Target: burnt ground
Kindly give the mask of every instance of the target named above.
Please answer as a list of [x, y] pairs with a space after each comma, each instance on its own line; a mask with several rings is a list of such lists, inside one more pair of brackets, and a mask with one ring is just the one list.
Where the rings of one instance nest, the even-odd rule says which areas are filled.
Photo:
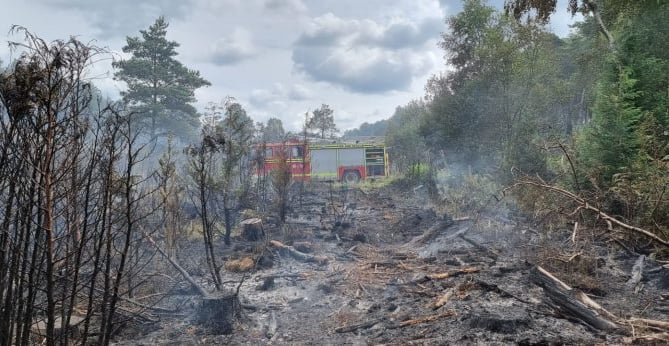
[[[534, 264], [542, 264], [562, 280], [587, 293], [604, 308], [622, 320], [633, 316], [659, 320], [666, 319], [667, 306], [663, 305], [669, 276], [659, 263], [649, 260], [641, 284], [637, 289], [625, 286], [637, 256], [592, 235], [572, 243], [570, 228], [546, 234], [526, 225], [523, 220], [498, 213], [456, 220], [432, 210], [424, 197], [411, 189], [404, 191], [386, 187], [364, 191], [357, 188], [340, 188], [327, 185], [309, 187], [300, 204], [295, 198], [287, 226], [281, 230], [265, 219], [268, 236], [310, 254], [328, 257], [325, 264], [302, 262], [260, 241], [246, 242], [236, 238], [232, 247], [220, 245], [221, 257], [229, 260], [262, 256], [261, 267], [249, 274], [224, 271], [224, 276], [231, 291], [244, 278], [239, 291], [242, 309], [231, 335], [224, 335], [196, 323], [198, 298], [168, 265], [164, 268], [176, 281], [165, 288], [169, 294], [155, 303], [166, 311], [148, 310], [125, 327], [117, 337], [119, 345], [274, 344], [435, 344], [524, 344], [528, 345], [641, 343], [644, 336], [653, 335], [648, 343], [659, 343], [664, 335], [634, 322], [603, 332], [566, 313], [550, 302], [542, 288], [532, 283], [531, 275]], [[206, 271], [200, 241], [194, 240], [183, 244], [181, 264], [196, 278], [205, 284]]]

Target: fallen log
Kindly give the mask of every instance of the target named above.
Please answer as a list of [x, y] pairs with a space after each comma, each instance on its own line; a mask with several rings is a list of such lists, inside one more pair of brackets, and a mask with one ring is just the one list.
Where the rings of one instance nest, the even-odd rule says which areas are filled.
[[323, 256], [317, 256], [304, 253], [297, 250], [294, 247], [287, 245], [275, 240], [271, 240], [270, 244], [278, 249], [288, 253], [289, 255], [298, 260], [305, 262], [311, 262], [316, 263], [320, 265], [324, 265], [328, 263], [328, 258]]
[[640, 323], [644, 324], [648, 326], [669, 330], [669, 322], [665, 321], [655, 320], [640, 318], [635, 318], [633, 317], [628, 320], [629, 322], [634, 323]]
[[[657, 333], [638, 335], [623, 338], [625, 344], [665, 344], [669, 343], [669, 333], [663, 332], [665, 333]], [[639, 341], [643, 341], [643, 343], [639, 343]]]
[[578, 320], [590, 327], [600, 330], [613, 330], [618, 329], [618, 325], [605, 317], [616, 320], [618, 319], [591, 299], [584, 293], [572, 288], [568, 285], [560, 280], [540, 266], [537, 266], [531, 270], [530, 279], [537, 285], [542, 288], [551, 301], [549, 305], [553, 306], [556, 310], [565, 317]]

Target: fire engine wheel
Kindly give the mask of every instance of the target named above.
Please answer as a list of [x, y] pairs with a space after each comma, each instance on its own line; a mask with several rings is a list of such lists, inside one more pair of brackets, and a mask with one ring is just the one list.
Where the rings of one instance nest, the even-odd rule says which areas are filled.
[[354, 170], [350, 170], [345, 172], [342, 178], [342, 182], [349, 184], [354, 184], [359, 182], [361, 178], [359, 172]]

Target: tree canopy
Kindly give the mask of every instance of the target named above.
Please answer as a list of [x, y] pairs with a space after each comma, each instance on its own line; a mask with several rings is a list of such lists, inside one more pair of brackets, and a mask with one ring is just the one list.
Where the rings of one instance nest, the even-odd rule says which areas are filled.
[[270, 117], [267, 121], [263, 129], [262, 138], [264, 142], [269, 142], [267, 143], [275, 142], [279, 142], [283, 141], [286, 135], [281, 119], [274, 117]]
[[343, 135], [344, 138], [367, 137], [374, 136], [384, 136], [388, 125], [388, 119], [383, 119], [373, 123], [363, 122], [358, 128], [346, 131]]
[[332, 135], [338, 131], [334, 119], [333, 111], [328, 104], [322, 104], [322, 106], [313, 111], [313, 115], [308, 122], [308, 128], [317, 130], [319, 132], [321, 139], [325, 139], [326, 134], [330, 133]]
[[127, 43], [122, 52], [132, 54], [129, 59], [112, 63], [118, 70], [115, 74], [115, 78], [126, 83], [129, 88], [121, 93], [124, 101], [134, 110], [141, 114], [143, 123], [147, 126], [148, 132], [152, 139], [165, 135], [170, 131], [183, 139], [190, 139], [196, 134], [200, 124], [198, 112], [192, 104], [195, 100], [194, 91], [199, 88], [210, 85], [208, 81], [201, 77], [198, 71], [190, 70], [175, 58], [178, 54], [175, 49], [179, 47], [178, 42], [166, 40], [168, 25], [164, 17], [160, 17], [146, 30], [140, 30], [141, 37], [127, 37]]

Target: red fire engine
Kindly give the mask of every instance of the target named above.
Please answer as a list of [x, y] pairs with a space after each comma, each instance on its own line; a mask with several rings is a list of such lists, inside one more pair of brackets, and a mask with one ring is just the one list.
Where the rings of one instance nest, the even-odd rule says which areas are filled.
[[258, 168], [258, 174], [265, 174], [277, 168], [281, 160], [285, 160], [289, 165], [292, 177], [298, 181], [323, 180], [335, 180], [349, 183], [353, 183], [373, 177], [386, 177], [389, 173], [389, 160], [386, 145], [378, 143], [307, 143], [297, 140], [289, 140], [282, 143], [270, 143], [265, 146], [264, 159], [264, 166]]

